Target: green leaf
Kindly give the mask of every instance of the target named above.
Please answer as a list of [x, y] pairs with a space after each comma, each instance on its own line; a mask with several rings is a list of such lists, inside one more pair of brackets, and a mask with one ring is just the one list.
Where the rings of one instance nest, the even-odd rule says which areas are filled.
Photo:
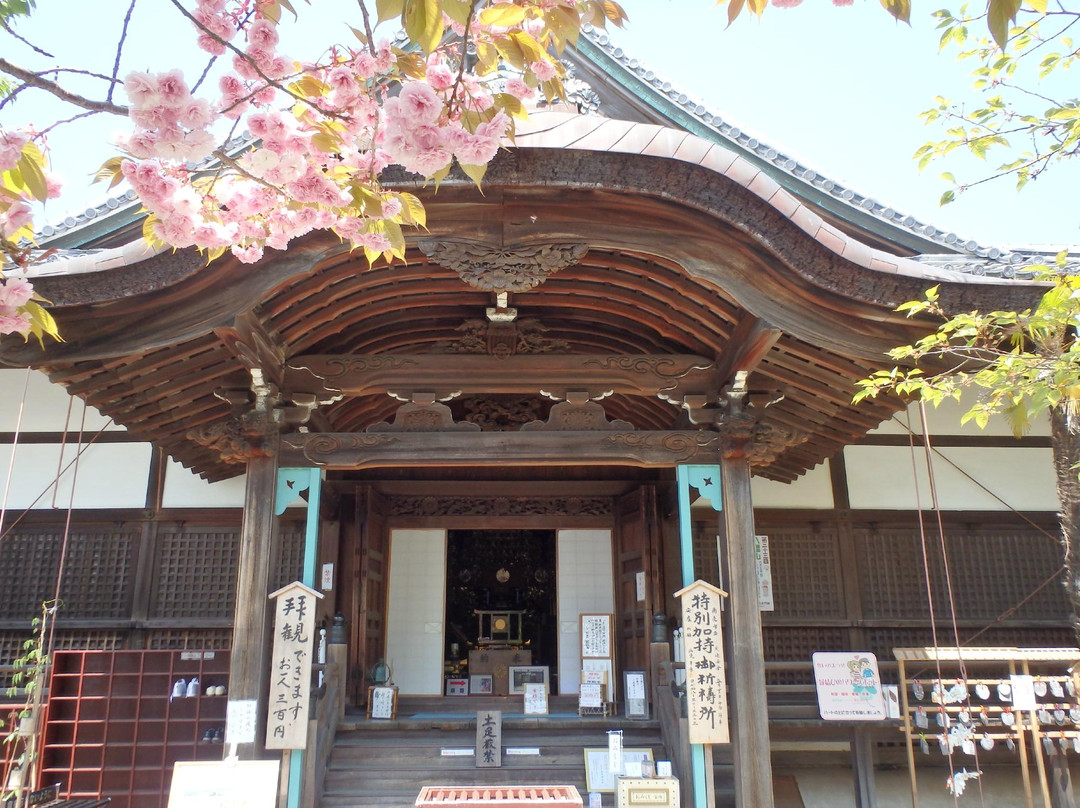
[[939, 200], [939, 206], [943, 206], [950, 203], [954, 201], [956, 196], [955, 191], [949, 190], [942, 194]]
[[472, 4], [469, 0], [443, 0], [443, 11], [449, 18], [461, 25], [465, 25], [468, 19]]
[[395, 18], [399, 18], [403, 15], [405, 7], [405, 0], [376, 0], [377, 20], [380, 23]]
[[911, 5], [910, 0], [881, 0], [882, 7], [896, 19], [906, 23], [910, 24], [910, 19]]
[[479, 16], [480, 24], [509, 28], [518, 25], [524, 21], [526, 14], [524, 7], [511, 3], [499, 3], [485, 9]]
[[1009, 30], [1015, 22], [1017, 14], [1021, 6], [1021, 0], [989, 0], [987, 12], [987, 23], [991, 34], [998, 47], [1004, 49], [1007, 43]]
[[404, 28], [410, 39], [418, 45], [424, 53], [432, 53], [438, 45], [443, 35], [443, 21], [441, 3], [437, 0], [405, 0], [404, 20]]
[[486, 172], [487, 166], [485, 165], [476, 165], [460, 164], [462, 171], [471, 179], [472, 179], [479, 190], [481, 187], [481, 182]]

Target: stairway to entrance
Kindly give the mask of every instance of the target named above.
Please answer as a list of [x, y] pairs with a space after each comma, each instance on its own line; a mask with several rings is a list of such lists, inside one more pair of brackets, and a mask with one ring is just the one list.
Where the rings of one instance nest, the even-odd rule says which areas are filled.
[[[655, 760], [667, 759], [657, 722], [617, 718], [578, 717], [576, 696], [551, 696], [548, 716], [522, 716], [522, 697], [400, 698], [397, 720], [371, 720], [348, 714], [340, 724], [326, 773], [320, 808], [411, 808], [422, 786], [575, 785], [588, 804], [583, 749], [607, 746], [607, 730], [623, 730], [624, 748], [650, 748]], [[473, 755], [476, 711], [492, 709], [503, 711], [502, 733], [503, 763], [501, 768], [475, 768]], [[614, 806], [614, 794], [603, 794], [603, 805]], [[454, 750], [468, 750], [468, 754], [454, 755]]]

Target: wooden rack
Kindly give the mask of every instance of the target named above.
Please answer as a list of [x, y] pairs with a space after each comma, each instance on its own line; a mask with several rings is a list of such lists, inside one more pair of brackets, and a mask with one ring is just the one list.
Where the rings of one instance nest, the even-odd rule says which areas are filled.
[[[1043, 739], [1080, 738], [1080, 722], [1069, 718], [1070, 730], [1055, 722], [1046, 725], [1039, 720], [1039, 712], [1080, 710], [1080, 680], [1075, 669], [1080, 660], [1080, 650], [1065, 648], [1043, 649], [927, 647], [893, 649], [898, 662], [902, 715], [914, 808], [918, 808], [915, 743], [920, 736], [947, 737], [949, 730], [966, 710], [975, 743], [985, 735], [996, 741], [1012, 741], [1019, 755], [1027, 808], [1034, 808], [1028, 744], [1037, 769], [1044, 808], [1052, 808], [1043, 746]], [[1038, 697], [1035, 710], [1013, 710], [1011, 699], [997, 694], [998, 685], [1011, 685], [1013, 675], [1025, 675], [1047, 684], [1047, 695]], [[935, 686], [941, 694], [960, 683], [966, 687], [967, 695], [956, 703], [943, 703], [941, 698], [935, 699]], [[917, 726], [916, 719], [921, 707], [930, 723], [926, 728]], [[974, 690], [980, 684], [991, 690], [987, 699], [979, 698]], [[1049, 689], [1052, 681], [1060, 685], [1063, 695], [1057, 698]], [[1002, 724], [1002, 713], [1013, 711], [1013, 724]], [[924, 689], [922, 699], [913, 698], [918, 685]], [[945, 716], [947, 726], [938, 725], [934, 716]], [[982, 714], [990, 716], [991, 724], [983, 724]], [[950, 745], [945, 754], [953, 753]]]
[[[205, 696], [207, 686], [228, 686], [229, 652], [196, 650], [192, 651], [57, 651], [54, 657], [46, 719], [41, 775], [43, 782], [61, 782], [65, 797], [110, 796], [112, 808], [165, 808], [173, 763], [183, 760], [221, 760], [227, 695]], [[172, 697], [173, 684], [180, 678], [190, 681], [193, 676], [199, 679], [198, 695]]]

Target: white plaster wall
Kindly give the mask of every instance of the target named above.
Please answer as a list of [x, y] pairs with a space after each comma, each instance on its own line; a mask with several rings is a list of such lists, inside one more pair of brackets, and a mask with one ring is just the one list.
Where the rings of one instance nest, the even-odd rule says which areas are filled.
[[198, 508], [243, 507], [244, 501], [246, 475], [242, 475], [223, 481], [210, 483], [193, 473], [177, 462], [171, 460], [167, 461], [162, 501], [162, 508]]
[[[985, 429], [980, 429], [973, 421], [961, 427], [961, 418], [975, 400], [974, 396], [964, 396], [963, 403], [952, 400], [944, 401], [937, 407], [926, 405], [926, 420], [931, 435], [965, 435], [1014, 436], [1005, 418], [994, 417], [989, 420]], [[885, 421], [869, 434], [909, 434], [907, 427], [919, 434], [923, 433], [919, 403], [913, 403], [903, 412]], [[1044, 417], [1034, 421], [1029, 434], [1036, 436], [1049, 436], [1049, 420]]]
[[[981, 792], [978, 781], [969, 781], [965, 792], [955, 802], [944, 786], [949, 770], [940, 766], [919, 765], [921, 761], [917, 760], [919, 808], [954, 808], [966, 805], [979, 808], [1018, 808], [1026, 804], [1019, 766], [1005, 767], [996, 766], [984, 767]], [[778, 770], [774, 773], [795, 775], [805, 808], [856, 808], [852, 771], [835, 767], [821, 767], [804, 769]], [[912, 803], [909, 773], [906, 768], [897, 770], [879, 770], [875, 772], [876, 808], [911, 808]], [[1033, 780], [1034, 804], [1039, 807], [1042, 803], [1036, 776]], [[957, 765], [958, 769], [966, 766], [962, 758]], [[968, 764], [966, 768], [975, 770], [974, 764]], [[1073, 770], [1074, 783], [1078, 774]]]
[[[1, 369], [0, 374], [0, 432], [14, 432], [19, 426], [20, 406], [22, 410], [21, 432], [63, 432], [65, 427], [70, 396], [63, 387], [51, 383], [43, 373], [31, 370], [27, 381], [27, 370]], [[88, 407], [83, 432], [95, 433], [110, 422], [94, 408]], [[77, 433], [82, 418], [83, 402], [76, 400], [72, 409], [68, 431]], [[113, 424], [108, 427], [109, 431], [123, 431], [123, 427]], [[21, 407], [26, 389], [25, 406]]]
[[812, 469], [792, 483], [784, 483], [760, 477], [752, 477], [751, 488], [754, 505], [760, 508], [783, 508], [830, 509], [834, 506], [828, 461]]
[[560, 694], [573, 694], [579, 691], [581, 665], [579, 631], [579, 614], [584, 613], [614, 613], [612, 535], [609, 529], [567, 529], [557, 531], [557, 595], [559, 663], [558, 680]]
[[71, 497], [72, 479], [75, 483], [73, 507], [87, 509], [114, 508], [145, 508], [148, 474], [152, 450], [150, 444], [138, 443], [94, 444], [86, 448], [79, 459], [77, 473], [73, 464], [55, 487], [58, 465], [65, 466], [76, 457], [77, 449], [74, 444], [67, 444], [61, 457], [61, 446], [49, 444], [23, 444], [15, 447], [15, 460], [10, 487], [6, 486], [12, 453], [12, 445], [0, 445], [0, 497], [8, 487], [7, 510], [31, 508], [38, 509], [67, 508]]
[[[1057, 498], [1050, 450], [1033, 448], [965, 448], [947, 447], [938, 450], [933, 462], [934, 476], [941, 508], [945, 510], [1009, 510], [1056, 511], [1059, 506]], [[856, 508], [907, 510], [919, 507], [930, 509], [932, 504], [924, 451], [916, 446], [914, 469], [911, 450], [906, 447], [860, 446], [850, 446], [844, 450], [851, 507]]]
[[446, 530], [398, 530], [391, 530], [386, 657], [391, 666], [394, 683], [398, 685], [400, 693], [410, 695], [442, 695], [443, 663], [446, 537]]

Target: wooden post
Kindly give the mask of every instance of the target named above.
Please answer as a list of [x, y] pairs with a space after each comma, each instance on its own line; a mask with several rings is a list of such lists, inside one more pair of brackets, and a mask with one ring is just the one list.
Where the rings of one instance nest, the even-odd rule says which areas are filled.
[[732, 657], [728, 661], [734, 705], [734, 736], [732, 740], [737, 808], [774, 808], [761, 620], [758, 606], [757, 577], [749, 462], [745, 454], [724, 452], [721, 462], [721, 487], [724, 497], [723, 519], [726, 529], [729, 575]]
[[244, 509], [239, 551], [235, 613], [230, 664], [229, 691], [230, 701], [255, 701], [258, 705], [254, 744], [239, 744], [237, 752], [241, 759], [253, 760], [263, 757], [270, 654], [270, 603], [267, 596], [271, 590], [276, 526], [277, 520], [274, 514], [274, 501], [277, 482], [277, 452], [248, 460]]
[[852, 764], [855, 775], [855, 795], [857, 808], [877, 808], [876, 795], [873, 746], [869, 728], [861, 726], [852, 730], [851, 748]]

